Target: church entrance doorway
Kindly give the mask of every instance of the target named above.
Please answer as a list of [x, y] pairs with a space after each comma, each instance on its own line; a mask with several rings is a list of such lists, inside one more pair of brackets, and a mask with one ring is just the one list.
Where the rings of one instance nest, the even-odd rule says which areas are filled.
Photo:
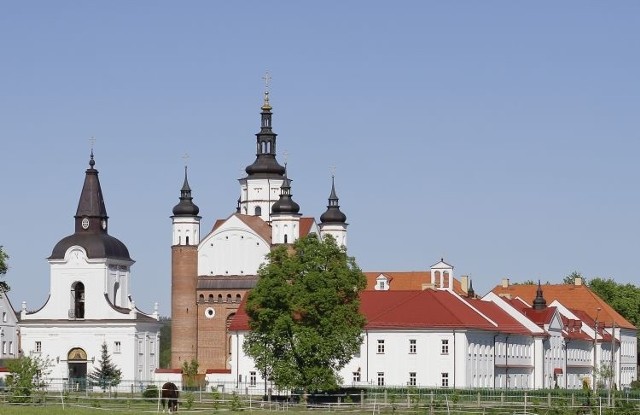
[[74, 348], [69, 351], [67, 358], [68, 370], [69, 388], [73, 390], [83, 390], [86, 388], [87, 378], [87, 353], [81, 348]]

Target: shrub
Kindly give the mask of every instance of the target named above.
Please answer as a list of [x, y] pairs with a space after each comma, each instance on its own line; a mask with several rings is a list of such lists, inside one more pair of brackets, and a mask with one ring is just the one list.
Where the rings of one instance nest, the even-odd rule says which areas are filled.
[[193, 406], [195, 399], [195, 397], [193, 393], [191, 392], [187, 392], [185, 393], [184, 394], [184, 398], [185, 408], [188, 410], [190, 410]]
[[153, 384], [149, 384], [145, 389], [142, 394], [143, 398], [148, 401], [152, 402], [158, 399], [159, 394], [158, 387]]
[[231, 402], [231, 410], [234, 411], [241, 411], [242, 409], [242, 404], [239, 395], [235, 392], [233, 392], [233, 394]]

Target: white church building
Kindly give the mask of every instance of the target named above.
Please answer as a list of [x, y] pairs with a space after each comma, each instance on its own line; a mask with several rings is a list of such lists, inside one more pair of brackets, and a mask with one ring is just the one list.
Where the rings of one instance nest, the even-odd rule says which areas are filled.
[[92, 150], [76, 214], [74, 233], [60, 240], [54, 247], [48, 261], [50, 265], [50, 291], [48, 299], [39, 309], [30, 312], [24, 302], [18, 315], [21, 341], [21, 352], [26, 356], [41, 356], [52, 364], [49, 377], [52, 381], [52, 387], [65, 385], [73, 387], [84, 387], [88, 375], [99, 367], [103, 343], [106, 344], [111, 361], [122, 373], [121, 387], [133, 385], [152, 380], [159, 363], [159, 348], [160, 326], [158, 313], [148, 314], [137, 309], [131, 295], [131, 268], [134, 263], [125, 244], [108, 233], [108, 218]]

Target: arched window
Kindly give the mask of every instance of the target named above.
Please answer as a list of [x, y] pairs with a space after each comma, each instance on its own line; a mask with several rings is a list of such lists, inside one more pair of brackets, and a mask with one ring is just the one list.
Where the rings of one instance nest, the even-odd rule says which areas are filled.
[[199, 295], [199, 300], [200, 302], [204, 302], [204, 295], [202, 294]]
[[218, 297], [218, 302], [222, 302], [223, 301], [223, 297], [222, 294], [219, 294]]
[[284, 242], [285, 244], [288, 243], [288, 236], [286, 233], [284, 236]]
[[226, 299], [229, 304], [232, 300], [232, 298], [231, 294], [227, 294], [227, 295]]
[[185, 237], [186, 241], [186, 245], [189, 245], [189, 236], [187, 236]]
[[71, 288], [71, 293], [72, 307], [73, 315], [69, 317], [80, 319], [84, 319], [85, 311], [85, 288], [83, 282], [75, 282]]
[[213, 302], [214, 301], [214, 297], [213, 294], [209, 294], [208, 299], [209, 302]]
[[241, 302], [241, 296], [240, 294], [236, 294], [236, 301], [237, 303]]
[[256, 206], [254, 209], [254, 215], [257, 216], [261, 216], [261, 208], [260, 206]]

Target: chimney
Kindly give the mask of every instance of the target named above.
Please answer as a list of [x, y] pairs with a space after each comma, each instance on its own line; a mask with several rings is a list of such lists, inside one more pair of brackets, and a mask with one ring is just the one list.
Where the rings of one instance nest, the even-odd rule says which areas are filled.
[[583, 285], [583, 282], [581, 277], [575, 277], [574, 281], [574, 285], [578, 286]]
[[501, 286], [502, 284], [502, 288], [508, 288], [509, 286], [509, 278], [503, 278], [502, 281]]
[[468, 292], [469, 284], [469, 277], [466, 275], [462, 275], [460, 278], [462, 292], [466, 293]]

